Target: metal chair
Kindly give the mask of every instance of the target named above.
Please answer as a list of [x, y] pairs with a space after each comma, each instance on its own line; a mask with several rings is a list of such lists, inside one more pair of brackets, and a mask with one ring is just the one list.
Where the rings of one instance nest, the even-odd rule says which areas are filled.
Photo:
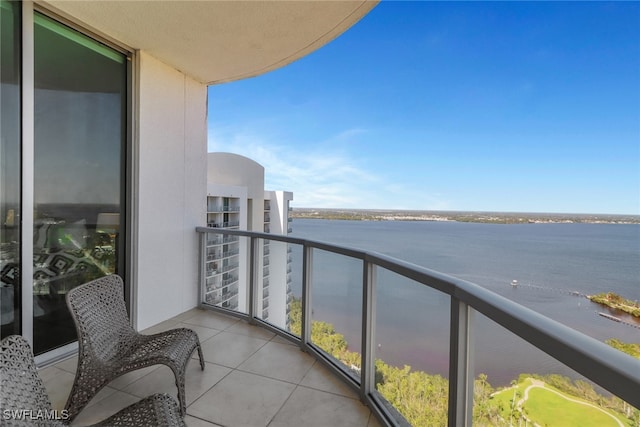
[[[0, 415], [0, 425], [10, 427], [24, 427], [28, 426], [51, 427], [59, 427], [66, 426], [70, 421], [65, 411], [54, 411], [52, 407], [44, 385], [38, 374], [31, 349], [28, 343], [21, 335], [11, 335], [0, 341], [0, 407], [3, 411]], [[186, 427], [176, 402], [171, 396], [164, 394], [154, 394], [124, 409], [103, 421], [92, 426], [97, 427], [115, 426], [174, 427]]]
[[184, 328], [178, 328], [151, 335], [144, 335], [135, 331], [130, 324], [125, 305], [122, 279], [116, 275], [108, 275], [74, 288], [67, 295], [67, 304], [74, 320], [78, 334], [79, 350], [78, 365], [73, 386], [65, 407], [72, 420], [101, 389], [114, 379], [128, 372], [157, 364], [163, 364], [171, 368], [174, 374], [181, 414], [186, 415], [185, 385], [185, 375], [186, 367], [194, 350], [198, 350], [201, 369], [204, 370], [204, 361], [198, 336], [194, 331]]

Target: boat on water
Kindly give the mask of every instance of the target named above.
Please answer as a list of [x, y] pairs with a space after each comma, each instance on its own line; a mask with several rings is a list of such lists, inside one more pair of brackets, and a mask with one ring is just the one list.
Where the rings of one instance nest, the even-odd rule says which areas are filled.
[[513, 287], [517, 287], [518, 285], [518, 280], [514, 280], [516, 279], [512, 280], [511, 285]]
[[619, 318], [608, 314], [603, 312], [598, 312], [598, 316], [599, 315], [608, 319], [611, 320], [618, 322], [622, 322], [622, 319]]

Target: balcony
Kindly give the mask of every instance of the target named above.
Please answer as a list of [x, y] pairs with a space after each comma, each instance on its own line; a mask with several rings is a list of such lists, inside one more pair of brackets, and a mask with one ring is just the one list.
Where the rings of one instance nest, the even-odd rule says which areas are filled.
[[239, 240], [237, 236], [226, 236], [210, 234], [208, 241], [207, 239], [207, 244], [208, 246], [217, 245], [221, 245], [226, 244], [235, 243]]
[[[380, 254], [296, 238], [233, 230], [216, 230], [198, 228], [203, 243], [212, 234], [243, 236], [251, 250], [243, 268], [249, 268], [261, 254], [260, 240], [268, 237], [274, 245], [286, 245], [293, 249], [285, 285], [287, 304], [280, 309], [271, 304], [267, 319], [263, 299], [258, 300], [257, 286], [262, 283], [261, 270], [256, 269], [246, 283], [239, 283], [248, 297], [248, 303], [233, 311], [221, 311], [262, 327], [297, 345], [312, 356], [355, 392], [383, 425], [407, 425], [409, 416], [398, 403], [389, 401], [384, 380], [387, 369], [395, 369], [408, 381], [416, 373], [438, 378], [443, 404], [435, 425], [425, 421], [409, 421], [414, 425], [470, 426], [474, 423], [474, 405], [482, 403], [478, 387], [482, 387], [484, 354], [492, 345], [492, 339], [519, 340], [527, 352], [544, 359], [550, 374], [568, 375], [572, 380], [587, 382], [599, 390], [604, 389], [636, 408], [640, 405], [640, 397], [636, 392], [640, 386], [640, 362], [621, 352], [479, 286]], [[401, 314], [407, 315], [412, 323], [419, 326], [413, 340], [386, 344], [380, 331], [389, 330]], [[416, 353], [415, 349], [395, 357], [394, 366], [413, 365], [416, 359], [424, 360], [426, 368], [405, 370], [385, 365], [387, 356], [398, 347], [427, 341], [433, 344], [427, 354]], [[505, 352], [492, 361], [499, 367], [515, 364], [520, 373], [533, 372], [528, 364], [529, 358], [520, 358]], [[331, 337], [348, 343], [336, 352], [332, 344], [311, 332], [317, 321], [336, 329]], [[495, 415], [508, 422], [526, 421], [527, 408], [506, 403], [507, 413]], [[494, 394], [515, 398], [521, 391], [506, 384]], [[445, 308], [446, 315], [424, 322], [425, 315]], [[276, 323], [277, 310], [283, 310], [287, 323]], [[401, 299], [410, 290], [419, 292], [420, 298]], [[599, 414], [615, 424], [615, 417], [601, 409]], [[298, 318], [302, 330], [294, 330], [289, 323]], [[326, 290], [332, 285], [338, 294], [330, 297]], [[269, 297], [276, 297], [275, 286]], [[220, 309], [203, 304], [202, 308]]]
[[239, 213], [240, 211], [240, 207], [238, 206], [229, 206], [213, 205], [215, 206], [208, 207], [207, 210], [208, 213]]
[[[239, 426], [313, 426], [315, 422], [336, 421], [331, 425], [345, 425], [378, 426], [367, 407], [361, 404], [356, 394], [343, 384], [312, 357], [272, 332], [249, 324], [236, 318], [198, 309], [193, 309], [144, 331], [152, 333], [175, 327], [188, 327], [197, 332], [202, 344], [206, 367], [202, 372], [195, 358], [188, 367], [186, 381], [187, 415], [185, 419], [188, 426], [234, 425]], [[84, 425], [98, 421], [149, 394], [164, 392], [177, 396], [172, 372], [166, 367], [159, 365], [122, 376], [107, 386], [78, 417], [72, 425]], [[40, 370], [55, 410], [63, 408], [73, 380], [77, 362], [76, 356]]]
[[239, 221], [227, 221], [225, 222], [213, 222], [207, 223], [208, 227], [215, 228], [229, 228], [238, 227], [239, 225]]
[[[189, 327], [199, 334], [207, 366], [203, 373], [194, 359], [187, 372], [187, 425], [192, 426], [234, 425], [247, 426], [404, 425], [406, 421], [394, 406], [385, 399], [374, 380], [374, 360], [378, 359], [377, 331], [386, 326], [382, 308], [377, 302], [387, 295], [388, 271], [404, 279], [395, 283], [394, 294], [402, 293], [407, 285], [423, 287], [434, 305], [449, 298], [451, 316], [441, 319], [447, 338], [441, 347], [448, 356], [448, 406], [443, 425], [458, 426], [472, 425], [470, 410], [474, 397], [474, 347], [478, 323], [491, 321], [496, 331], [500, 328], [529, 342], [532, 350], [539, 350], [637, 407], [640, 397], [637, 393], [640, 382], [639, 362], [603, 344], [472, 284], [377, 254], [282, 236], [269, 236], [275, 244], [295, 244], [294, 259], [302, 274], [290, 291], [300, 293], [297, 285], [302, 284], [301, 331], [295, 333], [286, 327], [269, 323], [268, 316], [278, 314], [256, 304], [245, 309], [229, 303], [234, 310], [217, 309], [210, 307], [193, 309], [143, 331], [151, 333], [175, 327]], [[314, 341], [309, 323], [318, 320], [329, 320], [311, 296], [318, 297], [323, 279], [335, 280], [331, 271], [322, 267], [328, 262], [335, 267], [343, 264], [362, 275], [355, 280], [362, 290], [359, 337], [363, 342], [356, 344], [358, 359], [347, 364], [333, 356], [322, 342]], [[81, 425], [97, 421], [151, 393], [158, 392], [176, 393], [172, 375], [168, 368], [159, 366], [128, 374], [114, 381], [95, 398], [73, 425]], [[42, 369], [41, 374], [56, 410], [62, 408], [70, 389], [77, 360], [73, 357]], [[254, 239], [263, 238], [260, 233], [221, 230]], [[203, 245], [212, 230], [201, 229]], [[424, 324], [424, 335], [418, 339], [429, 338], [430, 328]], [[254, 256], [259, 256], [260, 246], [254, 242]], [[288, 304], [286, 314], [294, 312]], [[250, 282], [238, 284], [250, 288]]]

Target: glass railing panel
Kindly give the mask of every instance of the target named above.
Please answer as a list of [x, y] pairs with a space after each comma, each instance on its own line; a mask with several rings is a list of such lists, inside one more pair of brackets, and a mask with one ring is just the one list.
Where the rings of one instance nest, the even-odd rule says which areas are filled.
[[204, 304], [220, 307], [248, 314], [249, 252], [249, 238], [245, 237], [225, 235], [208, 232], [205, 236], [203, 279], [202, 300]]
[[359, 375], [361, 363], [361, 356], [360, 352], [362, 331], [362, 299], [363, 265], [362, 261], [345, 256], [314, 249], [313, 254], [311, 284], [311, 342], [333, 357], [355, 378], [359, 381]]
[[[292, 321], [297, 324], [298, 330], [301, 321], [300, 315], [301, 284], [302, 256], [298, 256], [295, 264], [288, 259], [288, 249], [290, 244], [274, 240], [256, 239], [256, 245], [258, 249], [258, 258], [262, 264], [258, 266], [257, 294], [257, 301], [256, 316], [269, 323], [283, 330], [290, 331]], [[287, 285], [288, 269], [296, 270], [298, 278], [295, 295], [298, 305], [296, 319], [290, 319], [293, 292], [291, 286]], [[301, 247], [295, 244], [298, 255], [302, 253]], [[299, 331], [296, 335], [300, 336]]]
[[285, 274], [285, 286], [287, 297], [287, 304], [286, 308], [287, 316], [287, 324], [285, 330], [294, 335], [300, 338], [301, 334], [302, 312], [301, 308], [302, 292], [302, 271], [303, 249], [302, 245], [294, 244], [288, 244], [286, 249], [288, 256], [287, 262], [292, 271]]
[[448, 422], [449, 364], [450, 296], [377, 266], [377, 277], [375, 315], [374, 358], [376, 366], [375, 391], [382, 397], [413, 426], [447, 426]]
[[603, 427], [640, 426], [640, 411], [608, 392], [567, 366], [478, 312], [473, 312], [473, 344], [475, 382], [473, 418], [475, 426], [497, 426], [536, 425], [553, 427], [562, 426], [594, 426]]

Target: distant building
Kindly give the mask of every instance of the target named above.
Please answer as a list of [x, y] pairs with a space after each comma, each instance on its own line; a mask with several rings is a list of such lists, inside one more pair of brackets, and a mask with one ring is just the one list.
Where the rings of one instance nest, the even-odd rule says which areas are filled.
[[[249, 158], [229, 153], [208, 153], [208, 161], [206, 222], [208, 227], [237, 229], [285, 235], [291, 231], [289, 214], [293, 193], [284, 191], [265, 191], [264, 186], [264, 167]], [[209, 235], [206, 244], [205, 293], [203, 302], [243, 312], [247, 312], [248, 288], [239, 284], [249, 283], [249, 248], [246, 239], [235, 236]], [[285, 328], [289, 311], [291, 272], [291, 255], [287, 244], [263, 240], [257, 271], [260, 279], [258, 288], [260, 305], [258, 315], [273, 324]]]

